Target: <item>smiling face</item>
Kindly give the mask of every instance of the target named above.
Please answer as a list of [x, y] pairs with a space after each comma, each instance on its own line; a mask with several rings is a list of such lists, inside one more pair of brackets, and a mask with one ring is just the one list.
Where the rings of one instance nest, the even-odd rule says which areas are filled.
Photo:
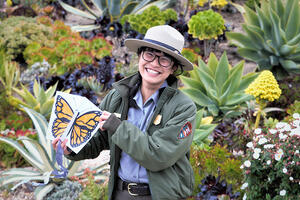
[[[159, 88], [164, 82], [168, 77], [171, 73], [172, 75], [174, 71], [174, 62], [171, 58], [171, 65], [168, 67], [164, 67], [160, 65], [161, 62], [161, 64], [165, 63], [165, 57], [160, 57], [163, 56], [167, 56], [162, 52], [156, 51], [149, 51], [156, 56], [153, 61], [147, 61], [143, 58], [147, 59], [146, 55], [147, 54], [143, 55], [145, 53], [145, 49], [139, 56], [139, 71], [142, 77], [142, 83], [143, 87], [145, 86], [149, 88], [159, 89]], [[158, 59], [160, 59], [160, 64], [158, 60]]]

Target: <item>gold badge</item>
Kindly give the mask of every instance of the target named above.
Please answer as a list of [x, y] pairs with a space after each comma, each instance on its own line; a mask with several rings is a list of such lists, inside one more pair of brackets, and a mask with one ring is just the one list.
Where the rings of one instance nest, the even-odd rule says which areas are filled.
[[157, 125], [160, 124], [162, 117], [161, 115], [157, 115], [157, 117], [155, 119], [153, 123], [155, 124], [153, 125]]

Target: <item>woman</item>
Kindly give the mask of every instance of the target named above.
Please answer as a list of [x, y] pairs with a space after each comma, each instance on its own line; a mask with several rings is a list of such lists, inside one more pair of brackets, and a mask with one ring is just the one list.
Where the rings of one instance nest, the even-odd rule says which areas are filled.
[[[110, 166], [109, 199], [123, 200], [130, 199], [153, 199], [157, 200], [166, 199], [181, 199], [186, 198], [192, 194], [194, 179], [193, 172], [189, 160], [189, 151], [193, 136], [196, 111], [195, 103], [177, 89], [177, 80], [174, 74], [179, 71], [192, 70], [193, 66], [181, 53], [184, 43], [184, 38], [177, 30], [167, 25], [153, 27], [148, 30], [143, 40], [135, 39], [125, 39], [125, 46], [139, 55], [139, 72], [114, 84], [113, 88], [101, 103], [100, 108], [103, 112], [100, 118], [100, 129], [97, 133], [78, 154], [69, 151], [66, 145], [66, 139], [62, 144], [65, 156], [72, 160], [78, 160], [96, 158], [102, 150], [110, 149]], [[56, 148], [59, 138], [53, 141], [54, 148]]]

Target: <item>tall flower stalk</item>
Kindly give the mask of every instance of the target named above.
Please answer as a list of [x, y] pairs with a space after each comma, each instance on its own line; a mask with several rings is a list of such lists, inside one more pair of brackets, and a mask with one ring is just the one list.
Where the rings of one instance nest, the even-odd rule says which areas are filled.
[[281, 94], [281, 90], [276, 80], [271, 71], [267, 70], [265, 70], [261, 72], [261, 73], [248, 87], [245, 91], [246, 95], [247, 94], [253, 95], [256, 99], [257, 104], [258, 103], [259, 107], [258, 112], [257, 110], [255, 125], [255, 130], [259, 125], [260, 119], [263, 112], [263, 109], [267, 106], [267, 102], [271, 102], [279, 98]]

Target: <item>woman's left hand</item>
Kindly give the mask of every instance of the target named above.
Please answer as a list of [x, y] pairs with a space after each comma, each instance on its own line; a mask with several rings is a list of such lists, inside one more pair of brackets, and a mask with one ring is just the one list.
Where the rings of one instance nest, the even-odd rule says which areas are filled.
[[107, 112], [108, 111], [103, 111], [101, 116], [100, 117], [100, 123], [99, 121], [100, 125], [100, 130], [105, 131], [105, 129], [103, 127], [104, 124], [109, 117], [110, 117], [111, 113]]

